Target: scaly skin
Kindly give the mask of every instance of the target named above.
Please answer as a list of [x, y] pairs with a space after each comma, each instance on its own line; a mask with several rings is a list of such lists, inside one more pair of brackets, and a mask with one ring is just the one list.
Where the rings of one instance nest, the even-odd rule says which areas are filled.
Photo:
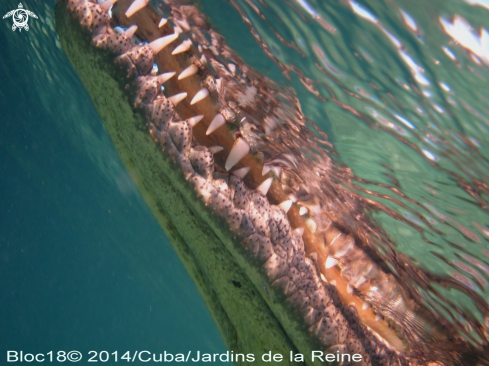
[[[303, 189], [308, 174], [321, 177], [328, 169], [329, 159], [321, 169], [302, 160], [300, 170], [294, 156], [294, 144], [313, 143], [312, 134], [303, 129], [303, 115], [292, 97], [249, 69], [225, 47], [217, 34], [208, 29], [202, 17], [194, 7], [169, 3], [174, 23], [185, 31], [194, 44], [187, 52], [174, 56], [171, 51], [182, 41], [177, 41], [156, 53], [148, 46], [135, 46], [125, 35], [115, 35], [113, 25], [138, 25], [137, 36], [148, 42], [175, 32], [169, 24], [159, 29], [160, 15], [150, 6], [141, 9], [129, 19], [124, 14], [131, 1], [120, 0], [114, 8], [111, 23], [107, 14], [99, 5], [83, 0], [62, 0], [57, 3], [56, 24], [62, 46], [92, 98], [118, 153], [146, 202], [162, 227], [197, 286], [217, 324], [228, 348], [238, 353], [252, 353], [258, 358], [267, 351], [288, 355], [291, 350], [306, 355], [305, 363], [312, 366], [311, 351], [318, 350], [362, 355], [362, 361], [354, 365], [459, 364], [470, 349], [463, 340], [447, 337], [442, 326], [423, 319], [402, 288], [391, 275], [385, 273], [356, 245], [353, 237], [345, 234], [333, 225], [327, 207], [321, 204], [317, 193]], [[177, 75], [193, 63], [199, 71], [181, 81], [175, 76], [166, 83], [164, 96], [157, 78], [149, 74], [154, 62], [165, 72], [175, 71]], [[250, 152], [230, 168], [228, 157], [236, 143], [249, 147]], [[237, 127], [233, 130], [226, 124], [207, 136], [207, 128], [218, 112]], [[192, 105], [190, 99], [205, 86], [210, 96]], [[178, 104], [169, 97], [185, 91], [189, 97]], [[236, 70], [220, 62], [219, 53], [232, 60]], [[264, 160], [274, 168], [263, 178]], [[237, 168], [251, 167], [243, 180]], [[189, 118], [203, 114], [202, 120], [196, 124]], [[396, 314], [385, 320], [379, 320], [376, 312], [383, 315]], [[277, 205], [290, 197], [297, 198], [296, 202]], [[205, 34], [211, 34], [212, 44], [206, 44]], [[308, 219], [303, 216], [304, 207], [308, 207]]]

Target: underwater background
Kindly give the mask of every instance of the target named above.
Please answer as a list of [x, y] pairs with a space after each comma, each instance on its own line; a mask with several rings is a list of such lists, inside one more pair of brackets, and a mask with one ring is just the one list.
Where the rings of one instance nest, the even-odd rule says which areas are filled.
[[[432, 312], [457, 325], [474, 345], [483, 341], [473, 330], [474, 323], [489, 329], [489, 1], [479, 0], [385, 1], [202, 0], [199, 6], [232, 47], [247, 63], [271, 79], [294, 88], [305, 116], [327, 133], [333, 146], [331, 155], [338, 165], [347, 165], [355, 177], [344, 185], [371, 200], [378, 209], [372, 213], [395, 245], [378, 249], [391, 271], [393, 253], [404, 253], [417, 268], [432, 275], [425, 284], [412, 279], [420, 299]], [[54, 1], [25, 0], [23, 6], [38, 15], [38, 19], [29, 18], [29, 31], [12, 31], [12, 18], [3, 19], [0, 28], [0, 265], [0, 356], [3, 360], [8, 349], [28, 352], [125, 350], [226, 352], [212, 319], [191, 280], [121, 164], [88, 95], [62, 51], [54, 27]], [[3, 0], [0, 4], [1, 15], [19, 7], [17, 1]]]

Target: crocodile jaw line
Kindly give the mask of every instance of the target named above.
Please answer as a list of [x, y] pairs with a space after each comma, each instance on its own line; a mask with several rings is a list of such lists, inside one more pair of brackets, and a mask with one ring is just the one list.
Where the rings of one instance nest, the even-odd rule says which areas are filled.
[[[106, 9], [85, 0], [64, 0], [57, 3], [56, 24], [63, 47], [91, 96], [122, 160], [138, 187], [143, 197], [169, 238], [200, 291], [217, 324], [228, 347], [237, 351], [259, 353], [264, 347], [285, 354], [292, 351], [310, 355], [312, 350], [327, 350], [361, 354], [365, 362], [381, 354], [393, 364], [405, 364], [409, 344], [381, 318], [373, 312], [370, 302], [357, 296], [352, 288], [369, 286], [365, 277], [348, 281], [342, 273], [346, 258], [356, 255], [370, 264], [364, 254], [351, 243], [353, 239], [333, 226], [328, 218], [323, 218], [318, 227], [317, 218], [322, 217], [321, 208], [316, 202], [300, 202], [292, 198], [278, 178], [286, 172], [287, 166], [264, 164], [259, 155], [259, 145], [242, 123], [235, 132], [228, 128], [234, 110], [223, 108], [223, 102], [239, 104], [243, 111], [250, 106], [260, 86], [252, 75], [243, 76], [246, 65], [239, 65], [241, 78], [251, 82], [243, 87], [237, 80], [236, 65], [224, 65], [214, 76], [204, 65], [216, 50], [208, 46], [202, 52], [195, 38], [181, 39], [190, 26], [179, 14], [181, 9], [171, 2], [174, 28], [145, 1], [136, 1], [127, 19], [126, 12], [131, 5], [129, 0], [119, 0], [112, 10], [121, 26], [137, 25], [137, 35], [150, 43], [146, 46], [135, 45], [129, 41], [136, 28], [129, 28], [127, 35], [116, 35], [109, 23]], [[237, 89], [240, 96], [230, 102], [215, 84], [227, 83]], [[154, 61], [164, 73], [158, 77], [149, 74]], [[165, 90], [164, 95], [159, 89], [163, 82]], [[385, 274], [386, 282], [393, 280]]]

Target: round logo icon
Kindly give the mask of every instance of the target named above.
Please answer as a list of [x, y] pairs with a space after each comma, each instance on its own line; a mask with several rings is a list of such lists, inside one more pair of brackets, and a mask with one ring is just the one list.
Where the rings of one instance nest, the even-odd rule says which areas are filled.
[[22, 3], [19, 3], [18, 8], [9, 12], [3, 16], [4, 19], [8, 17], [12, 16], [13, 22], [12, 30], [14, 31], [17, 29], [21, 30], [24, 29], [27, 31], [29, 30], [28, 22], [29, 16], [31, 16], [37, 19], [37, 15], [32, 12], [28, 10], [24, 9]]

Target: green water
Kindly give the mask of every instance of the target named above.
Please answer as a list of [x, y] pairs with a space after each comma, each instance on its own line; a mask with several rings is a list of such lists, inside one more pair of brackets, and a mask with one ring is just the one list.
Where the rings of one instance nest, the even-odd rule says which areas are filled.
[[[295, 89], [304, 113], [327, 133], [338, 155], [333, 158], [348, 166], [358, 179], [347, 186], [360, 194], [381, 204], [384, 208], [371, 213], [391, 238], [396, 252], [405, 254], [415, 266], [438, 277], [436, 281], [412, 284], [421, 299], [433, 312], [458, 325], [479, 340], [463, 317], [472, 318], [489, 328], [488, 308], [489, 298], [489, 87], [489, 41], [481, 41], [481, 28], [489, 29], [489, 9], [471, 5], [462, 0], [452, 1], [279, 1], [237, 0], [217, 6], [215, 0], [202, 1], [204, 11], [241, 57], [272, 79], [291, 84]], [[447, 23], [459, 24], [459, 37], [447, 34]], [[397, 268], [388, 261], [389, 247], [377, 248], [380, 257], [386, 259], [392, 269]], [[238, 23], [241, 16], [249, 19], [255, 38], [243, 23]], [[466, 20], [466, 28], [453, 19], [457, 16]], [[257, 51], [257, 41], [263, 52]]]
[[[7, 350], [41, 353], [77, 350], [83, 353], [82, 364], [87, 364], [88, 351], [126, 352], [143, 351], [180, 353], [197, 352], [222, 353], [226, 350], [215, 325], [197, 291], [161, 229], [140, 196], [121, 163], [86, 92], [59, 46], [54, 27], [54, 2], [31, 2], [24, 2], [25, 7], [37, 14], [40, 19], [30, 19], [30, 31], [11, 32], [11, 19], [3, 21], [0, 28], [2, 47], [0, 62], [0, 259], [0, 365], [6, 364]], [[0, 14], [18, 7], [17, 1], [1, 1]]]
[[[357, 4], [340, 1], [314, 1], [204, 0], [200, 6], [244, 61], [274, 80], [294, 86], [305, 115], [329, 135], [337, 154], [334, 159], [350, 167], [359, 180], [351, 182], [354, 190], [386, 207], [371, 213], [391, 238], [397, 252], [405, 254], [419, 268], [446, 280], [427, 289], [412, 280], [422, 301], [434, 312], [463, 328], [471, 317], [484, 324], [484, 307], [489, 303], [489, 231], [488, 198], [489, 118], [488, 65], [445, 32], [440, 17], [451, 23], [457, 14], [470, 23], [474, 37], [480, 37], [480, 28], [489, 29], [489, 10], [461, 1], [364, 1]], [[54, 30], [53, 3], [30, 0], [23, 5], [40, 17], [30, 20], [30, 32], [11, 32], [11, 19], [3, 19], [0, 29], [2, 43], [0, 75], [0, 231], [0, 345], [1, 358], [8, 349], [44, 352], [51, 350], [151, 350], [224, 352], [224, 347], [208, 313], [180, 263], [125, 172], [86, 93], [61, 50]], [[1, 15], [17, 7], [17, 1], [5, 0], [0, 3]], [[401, 9], [415, 21], [418, 30], [413, 31], [404, 23]], [[240, 16], [248, 17], [261, 44], [253, 37]], [[388, 248], [378, 248], [379, 257], [387, 257]]]

